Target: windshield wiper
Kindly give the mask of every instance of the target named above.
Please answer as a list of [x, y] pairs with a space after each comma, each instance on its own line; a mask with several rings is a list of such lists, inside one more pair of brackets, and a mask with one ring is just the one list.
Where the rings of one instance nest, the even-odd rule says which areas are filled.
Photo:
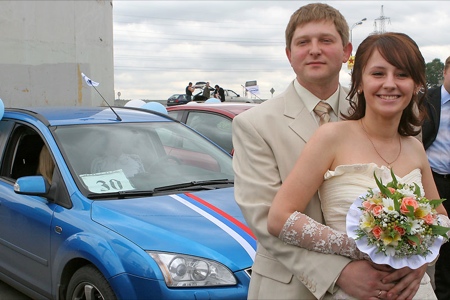
[[197, 188], [202, 187], [200, 188], [209, 189], [215, 189], [215, 187], [207, 187], [213, 185], [230, 184], [234, 184], [234, 181], [229, 179], [213, 179], [215, 180], [194, 181], [183, 183], [165, 186], [158, 187], [154, 189], [153, 188], [153, 192], [157, 192], [170, 190], [187, 189], [194, 187]]
[[215, 180], [194, 181], [183, 183], [164, 186], [158, 187], [151, 190], [136, 190], [122, 191], [102, 193], [89, 193], [86, 198], [93, 199], [103, 199], [114, 198], [123, 199], [129, 197], [138, 196], [152, 196], [156, 193], [165, 191], [185, 189], [217, 189], [213, 186], [219, 185], [228, 184], [226, 185], [234, 184], [234, 180], [224, 179], [213, 179]]
[[93, 199], [99, 199], [114, 198], [123, 199], [127, 197], [134, 196], [153, 196], [154, 192], [155, 191], [143, 190], [134, 191], [136, 190], [132, 190], [128, 191], [120, 191], [116, 192], [100, 193], [89, 193], [86, 198]]

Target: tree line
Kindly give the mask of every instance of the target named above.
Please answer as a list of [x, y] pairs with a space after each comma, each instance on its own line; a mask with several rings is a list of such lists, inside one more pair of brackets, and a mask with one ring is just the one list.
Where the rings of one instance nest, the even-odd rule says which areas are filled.
[[426, 63], [426, 73], [427, 87], [429, 88], [436, 87], [441, 85], [443, 81], [443, 76], [444, 64], [439, 58], [435, 58], [430, 62]]

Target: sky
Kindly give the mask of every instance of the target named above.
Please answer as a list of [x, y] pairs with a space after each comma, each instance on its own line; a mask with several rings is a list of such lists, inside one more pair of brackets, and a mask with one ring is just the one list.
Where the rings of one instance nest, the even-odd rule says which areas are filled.
[[[257, 98], [268, 99], [284, 91], [295, 76], [286, 56], [284, 32], [290, 17], [299, 7], [312, 2], [326, 3], [338, 9], [345, 17], [350, 27], [354, 54], [361, 41], [373, 32], [383, 30], [407, 33], [418, 45], [427, 63], [438, 57], [443, 63], [450, 54], [450, 39], [448, 35], [450, 24], [450, 1], [241, 1], [149, 1], [113, 0], [114, 62], [114, 85], [116, 98], [124, 99], [164, 100], [174, 94], [183, 93], [189, 82], [209, 81], [213, 86], [217, 84], [245, 97], [245, 82], [256, 80], [260, 93]], [[344, 63], [340, 75], [340, 83], [347, 87], [350, 83], [349, 69]], [[361, 25], [354, 25], [365, 18]], [[247, 93], [250, 98], [257, 97]]]

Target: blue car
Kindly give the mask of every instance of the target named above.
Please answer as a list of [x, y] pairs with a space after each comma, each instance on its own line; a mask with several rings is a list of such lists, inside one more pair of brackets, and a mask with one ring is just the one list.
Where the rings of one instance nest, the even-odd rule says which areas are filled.
[[210, 141], [183, 124], [162, 113], [133, 108], [83, 107], [31, 107], [20, 109], [5, 109], [0, 124], [0, 279], [35, 299], [246, 299], [256, 245], [255, 238], [247, 226], [233, 196], [233, 173], [230, 155]]

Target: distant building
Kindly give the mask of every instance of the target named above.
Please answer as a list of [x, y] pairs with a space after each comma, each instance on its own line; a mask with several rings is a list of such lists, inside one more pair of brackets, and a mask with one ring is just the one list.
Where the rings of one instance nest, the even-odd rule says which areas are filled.
[[75, 0], [55, 1], [0, 1], [0, 96], [6, 107], [18, 107], [44, 105], [85, 106], [98, 106], [102, 104], [103, 100], [93, 88], [86, 85], [81, 76], [82, 72], [95, 81], [100, 83], [97, 89], [105, 99], [114, 99], [113, 23], [113, 12], [112, 1], [97, 0], [93, 1], [79, 1]]

